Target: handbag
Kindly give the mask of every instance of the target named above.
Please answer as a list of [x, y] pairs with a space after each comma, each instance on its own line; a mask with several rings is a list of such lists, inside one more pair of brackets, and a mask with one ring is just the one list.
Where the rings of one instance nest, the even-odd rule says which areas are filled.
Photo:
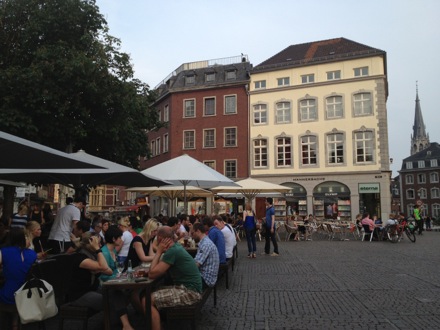
[[32, 322], [41, 321], [54, 316], [59, 312], [55, 302], [55, 296], [52, 285], [42, 279], [32, 278], [15, 292], [15, 300], [19, 316], [22, 324], [26, 324]]

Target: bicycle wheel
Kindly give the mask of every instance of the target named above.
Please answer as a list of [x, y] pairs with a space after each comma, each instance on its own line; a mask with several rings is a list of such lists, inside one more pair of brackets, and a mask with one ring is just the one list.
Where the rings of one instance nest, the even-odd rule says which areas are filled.
[[388, 237], [391, 243], [397, 243], [399, 240], [400, 236], [397, 230], [396, 230], [392, 232], [390, 232], [388, 233]]
[[411, 229], [407, 227], [406, 229], [405, 227], [405, 232], [407, 236], [411, 242], [415, 243], [416, 239], [416, 237], [414, 233]]

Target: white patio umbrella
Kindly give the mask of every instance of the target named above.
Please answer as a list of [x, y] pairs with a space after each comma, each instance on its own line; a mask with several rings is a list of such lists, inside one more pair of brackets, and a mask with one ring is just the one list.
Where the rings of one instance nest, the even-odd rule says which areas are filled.
[[182, 185], [184, 188], [184, 203], [185, 211], [187, 208], [187, 197], [186, 190], [188, 186], [192, 186], [204, 188], [209, 188], [220, 185], [225, 186], [236, 186], [236, 184], [230, 179], [221, 174], [210, 167], [185, 154], [149, 168], [141, 172], [144, 174], [155, 177], [175, 185]]
[[127, 191], [140, 192], [152, 196], [164, 197], [169, 199], [171, 203], [172, 207], [171, 211], [173, 212], [175, 209], [174, 201], [178, 198], [184, 198], [185, 190], [186, 192], [187, 198], [198, 197], [206, 197], [213, 196], [212, 192], [199, 187], [191, 186], [187, 186], [185, 187], [181, 185], [177, 186], [171, 185], [166, 186], [158, 187], [134, 187], [126, 189]]
[[272, 183], [251, 178], [240, 180], [235, 182], [239, 187], [219, 186], [211, 188], [212, 191], [218, 193], [239, 193], [246, 197], [250, 202], [254, 199], [256, 195], [263, 193], [282, 193], [289, 192], [292, 188]]

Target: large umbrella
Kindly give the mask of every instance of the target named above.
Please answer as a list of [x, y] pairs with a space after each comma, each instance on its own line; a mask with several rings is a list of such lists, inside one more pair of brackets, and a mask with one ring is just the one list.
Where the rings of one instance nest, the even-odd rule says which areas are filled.
[[182, 185], [184, 188], [184, 207], [187, 211], [187, 199], [186, 190], [187, 186], [194, 186], [204, 188], [209, 188], [220, 185], [225, 186], [236, 186], [236, 184], [230, 179], [221, 174], [210, 167], [185, 154], [149, 168], [141, 172], [144, 174], [153, 176], [165, 181], [170, 182], [175, 185]]
[[103, 168], [100, 166], [95, 164], [91, 164], [75, 158], [70, 154], [66, 153], [29, 141], [7, 133], [0, 131], [0, 153], [2, 156], [0, 159], [0, 173], [17, 173], [13, 170], [28, 169], [67, 169], [90, 168]]
[[237, 185], [240, 185], [237, 187], [224, 186], [219, 186], [211, 188], [212, 191], [218, 193], [239, 193], [246, 197], [251, 202], [255, 197], [257, 195], [261, 193], [282, 193], [289, 192], [292, 188], [284, 186], [263, 181], [251, 178], [247, 178], [236, 182]]
[[90, 165], [89, 168], [85, 168], [71, 169], [67, 168], [41, 169], [18, 169], [6, 171], [0, 168], [0, 179], [16, 181], [21, 181], [30, 183], [47, 184], [57, 183], [77, 188], [86, 184], [92, 186], [101, 185], [138, 186], [160, 186], [170, 184], [153, 176], [139, 172], [138, 170], [128, 167], [88, 154], [82, 150], [75, 153], [69, 154], [74, 160]]
[[178, 186], [170, 185], [167, 186], [157, 187], [138, 187], [128, 188], [127, 191], [140, 192], [152, 196], [164, 197], [169, 199], [171, 203], [172, 207], [171, 212], [175, 211], [174, 210], [174, 201], [178, 198], [184, 197], [186, 191], [187, 198], [198, 197], [208, 197], [214, 194], [210, 191], [206, 190], [199, 187], [189, 186], [185, 187], [181, 185]]

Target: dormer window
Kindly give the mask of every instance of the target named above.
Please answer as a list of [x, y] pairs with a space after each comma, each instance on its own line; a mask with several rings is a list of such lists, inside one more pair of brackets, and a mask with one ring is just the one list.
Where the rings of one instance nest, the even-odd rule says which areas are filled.
[[215, 72], [209, 72], [211, 73], [206, 73], [205, 76], [205, 81], [207, 82], [211, 82], [215, 81]]
[[191, 85], [195, 83], [195, 75], [187, 75], [189, 76], [185, 76], [185, 85]]
[[226, 71], [226, 80], [236, 79], [236, 70], [229, 70], [231, 71]]

